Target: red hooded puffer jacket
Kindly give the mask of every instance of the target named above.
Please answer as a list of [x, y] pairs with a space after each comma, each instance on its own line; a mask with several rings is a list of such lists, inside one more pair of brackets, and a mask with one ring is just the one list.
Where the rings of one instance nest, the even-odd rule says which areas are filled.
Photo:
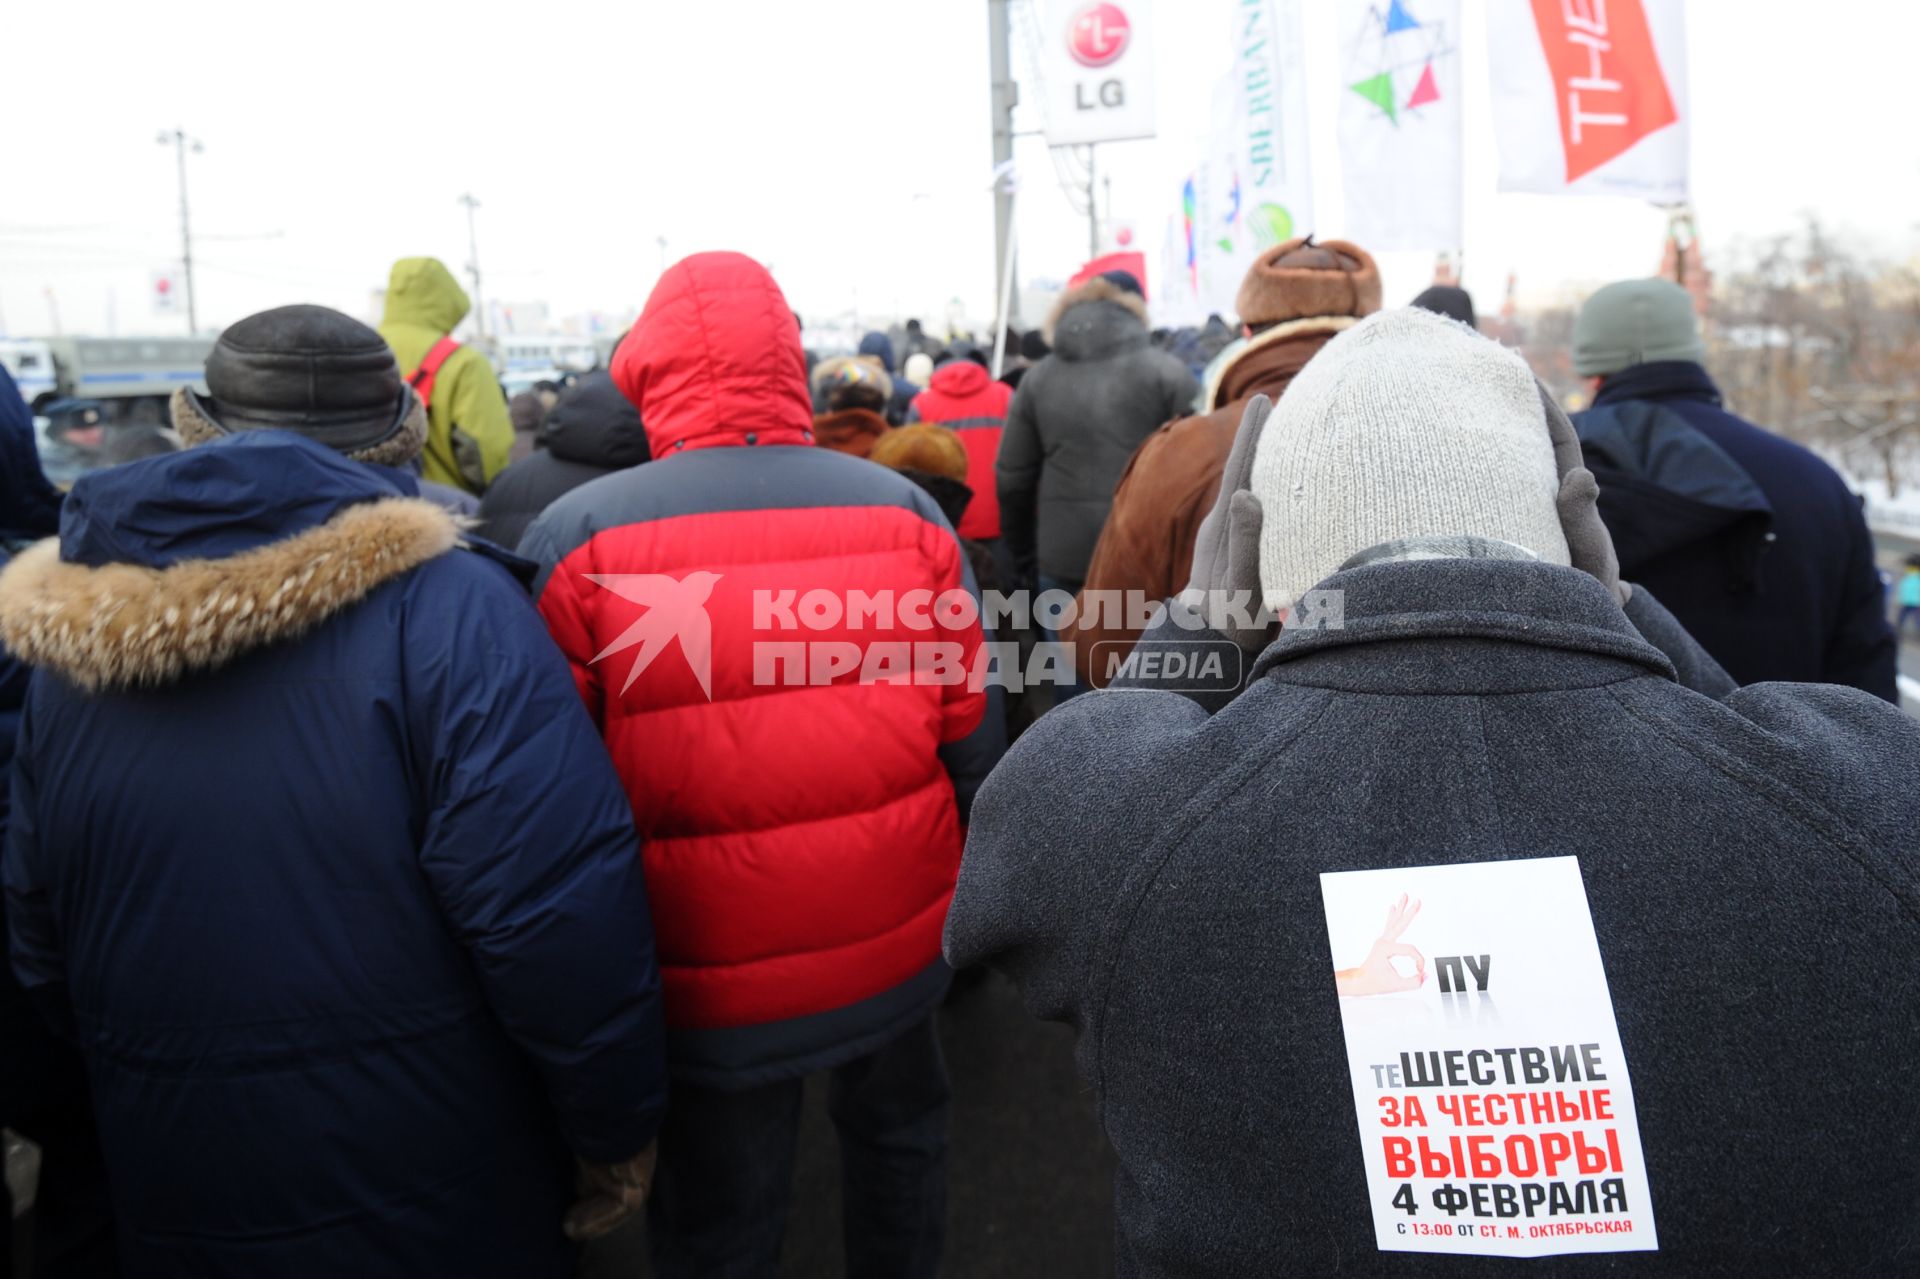
[[[985, 692], [920, 677], [886, 679], [870, 664], [890, 654], [925, 663], [934, 644], [970, 668], [982, 637], [977, 617], [940, 626], [924, 603], [965, 588], [962, 550], [929, 498], [904, 477], [865, 461], [809, 445], [811, 416], [797, 323], [765, 268], [738, 254], [701, 254], [670, 269], [612, 364], [614, 381], [639, 408], [656, 461], [576, 490], [545, 512], [520, 549], [552, 568], [539, 602], [626, 784], [642, 839], [676, 1075], [724, 1087], [787, 1076], [867, 1051], [925, 1014], [946, 984], [939, 943], [963, 843], [954, 787], [938, 751], [975, 731], [986, 708]], [[894, 596], [894, 617], [851, 616], [851, 593]]]
[[992, 539], [1001, 536], [995, 464], [1013, 389], [989, 377], [988, 371], [970, 359], [954, 359], [935, 371], [928, 387], [912, 403], [913, 420], [937, 423], [954, 429], [967, 449], [969, 460], [968, 484], [974, 496], [963, 514], [957, 532], [968, 539]]

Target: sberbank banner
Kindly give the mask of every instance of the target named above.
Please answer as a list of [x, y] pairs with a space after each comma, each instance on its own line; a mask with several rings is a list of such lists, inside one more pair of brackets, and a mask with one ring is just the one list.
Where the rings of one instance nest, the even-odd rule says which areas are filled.
[[1211, 313], [1232, 314], [1238, 286], [1259, 253], [1313, 228], [1302, 0], [1237, 0], [1232, 7], [1229, 71], [1216, 85], [1209, 147], [1183, 185], [1164, 270], [1167, 323], [1196, 322]]

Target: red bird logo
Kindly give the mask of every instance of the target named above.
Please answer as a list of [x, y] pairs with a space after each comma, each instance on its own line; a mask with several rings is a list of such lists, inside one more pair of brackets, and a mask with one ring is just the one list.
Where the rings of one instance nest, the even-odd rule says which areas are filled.
[[594, 665], [614, 654], [638, 646], [639, 651], [620, 691], [623, 695], [673, 639], [678, 639], [685, 658], [707, 698], [711, 701], [711, 622], [704, 607], [721, 575], [697, 570], [679, 578], [661, 574], [587, 574], [588, 579], [632, 602], [644, 606], [647, 611], [591, 660]]

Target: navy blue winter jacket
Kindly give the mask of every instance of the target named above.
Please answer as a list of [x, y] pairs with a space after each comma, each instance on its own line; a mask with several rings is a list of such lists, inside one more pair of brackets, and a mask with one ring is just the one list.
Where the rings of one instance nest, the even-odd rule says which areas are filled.
[[664, 1105], [662, 1028], [649, 913], [628, 802], [558, 655], [516, 578], [491, 551], [461, 549], [452, 517], [416, 496], [410, 476], [348, 461], [293, 434], [257, 432], [83, 477], [66, 503], [59, 540], [19, 554], [0, 581], [0, 637], [36, 668], [20, 735], [5, 875], [16, 971], [31, 992], [66, 1009], [88, 1061], [129, 1272], [173, 1276], [566, 1276], [572, 1261], [560, 1224], [571, 1195], [571, 1153], [597, 1163], [628, 1159], [653, 1139]]
[[1600, 512], [1614, 539], [1623, 577], [1647, 585], [1739, 684], [1786, 681], [1846, 684], [1895, 702], [1896, 645], [1886, 618], [1873, 550], [1859, 502], [1833, 468], [1804, 448], [1724, 411], [1718, 389], [1700, 364], [1656, 361], [1607, 377], [1590, 411], [1574, 417], [1588, 464], [1601, 484]]
[[[0, 971], [0, 1123], [48, 1143], [40, 1121], [51, 1112], [86, 1106], [71, 1048], [52, 1039], [10, 970]], [[61, 495], [45, 477], [39, 463], [30, 413], [8, 372], [0, 366], [0, 570], [10, 562], [11, 547], [55, 532]], [[0, 644], [0, 840], [4, 839], [9, 805], [9, 776], [20, 716], [30, 679], [30, 671]], [[0, 917], [0, 949], [8, 937]]]
[[0, 366], [0, 542], [49, 536], [57, 521], [62, 495], [47, 479], [40, 465], [30, 411], [10, 374]]

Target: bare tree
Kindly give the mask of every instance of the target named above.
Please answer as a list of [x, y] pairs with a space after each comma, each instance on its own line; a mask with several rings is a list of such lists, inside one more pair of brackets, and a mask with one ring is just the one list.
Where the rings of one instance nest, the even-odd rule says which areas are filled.
[[1739, 253], [1716, 281], [1708, 337], [1712, 369], [1730, 403], [1765, 426], [1839, 455], [1857, 475], [1877, 471], [1893, 496], [1902, 489], [1910, 455], [1920, 443], [1920, 281], [1911, 270], [1865, 259], [1836, 242], [1817, 219], [1809, 218], [1799, 231], [1760, 242]]

